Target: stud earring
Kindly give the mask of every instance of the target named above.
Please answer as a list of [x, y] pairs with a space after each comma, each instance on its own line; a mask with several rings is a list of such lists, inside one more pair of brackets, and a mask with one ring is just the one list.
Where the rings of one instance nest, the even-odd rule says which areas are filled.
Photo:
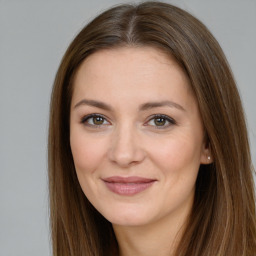
[[209, 162], [211, 158], [209, 155], [208, 158]]

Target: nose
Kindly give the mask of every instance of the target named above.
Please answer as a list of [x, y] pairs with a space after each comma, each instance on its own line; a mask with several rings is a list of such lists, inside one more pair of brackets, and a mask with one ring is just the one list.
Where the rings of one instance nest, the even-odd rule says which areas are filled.
[[146, 155], [145, 149], [144, 151], [142, 145], [140, 142], [138, 131], [135, 130], [137, 129], [131, 129], [133, 128], [127, 126], [125, 127], [121, 127], [117, 128], [115, 132], [113, 134], [108, 156], [110, 161], [111, 161], [123, 168], [128, 167], [132, 165], [137, 164], [143, 161]]

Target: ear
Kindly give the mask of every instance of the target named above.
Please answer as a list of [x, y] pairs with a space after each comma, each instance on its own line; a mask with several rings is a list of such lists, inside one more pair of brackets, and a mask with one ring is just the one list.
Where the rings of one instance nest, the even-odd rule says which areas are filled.
[[202, 146], [201, 156], [200, 163], [203, 164], [210, 164], [214, 162], [214, 159], [213, 159], [211, 147], [208, 139], [205, 139], [205, 141]]

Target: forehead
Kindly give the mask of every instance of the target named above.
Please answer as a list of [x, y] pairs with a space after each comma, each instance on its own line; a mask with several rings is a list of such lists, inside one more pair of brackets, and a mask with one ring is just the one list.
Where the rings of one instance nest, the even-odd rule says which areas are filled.
[[145, 96], [149, 94], [163, 95], [172, 93], [179, 91], [186, 94], [191, 94], [191, 89], [190, 82], [186, 74], [176, 61], [172, 57], [161, 51], [152, 47], [122, 47], [113, 49], [101, 50], [95, 53], [94, 53], [84, 60], [78, 69], [74, 78], [73, 84], [74, 88], [74, 93], [73, 98], [82, 95], [91, 97], [91, 95], [98, 96], [102, 95], [104, 97], [114, 94], [119, 96], [131, 94], [132, 97]]
[[[146, 46], [123, 46], [109, 49], [105, 49], [97, 51], [86, 58], [82, 63], [76, 72], [75, 78], [80, 75], [80, 73], [85, 71], [85, 65], [89, 72], [94, 72], [101, 69], [105, 71], [109, 71], [110, 66], [105, 64], [118, 64], [118, 68], [122, 69], [132, 64], [135, 68], [142, 68], [138, 70], [141, 71], [143, 68], [145, 72], [147, 67], [148, 69], [152, 68], [155, 69], [156, 67], [161, 65], [164, 71], [164, 65], [167, 70], [173, 67], [179, 69], [185, 76], [185, 72], [177, 62], [173, 56], [169, 55], [164, 51], [154, 47]], [[123, 62], [124, 58], [127, 61]]]

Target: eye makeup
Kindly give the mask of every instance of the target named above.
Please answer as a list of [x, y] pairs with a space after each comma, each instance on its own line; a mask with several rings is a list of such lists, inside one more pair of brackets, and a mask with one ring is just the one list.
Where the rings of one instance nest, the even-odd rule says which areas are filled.
[[157, 114], [152, 116], [151, 116], [149, 120], [145, 125], [146, 126], [152, 126], [156, 128], [157, 129], [164, 129], [173, 125], [176, 125], [176, 121], [172, 118], [166, 115], [162, 114]]

